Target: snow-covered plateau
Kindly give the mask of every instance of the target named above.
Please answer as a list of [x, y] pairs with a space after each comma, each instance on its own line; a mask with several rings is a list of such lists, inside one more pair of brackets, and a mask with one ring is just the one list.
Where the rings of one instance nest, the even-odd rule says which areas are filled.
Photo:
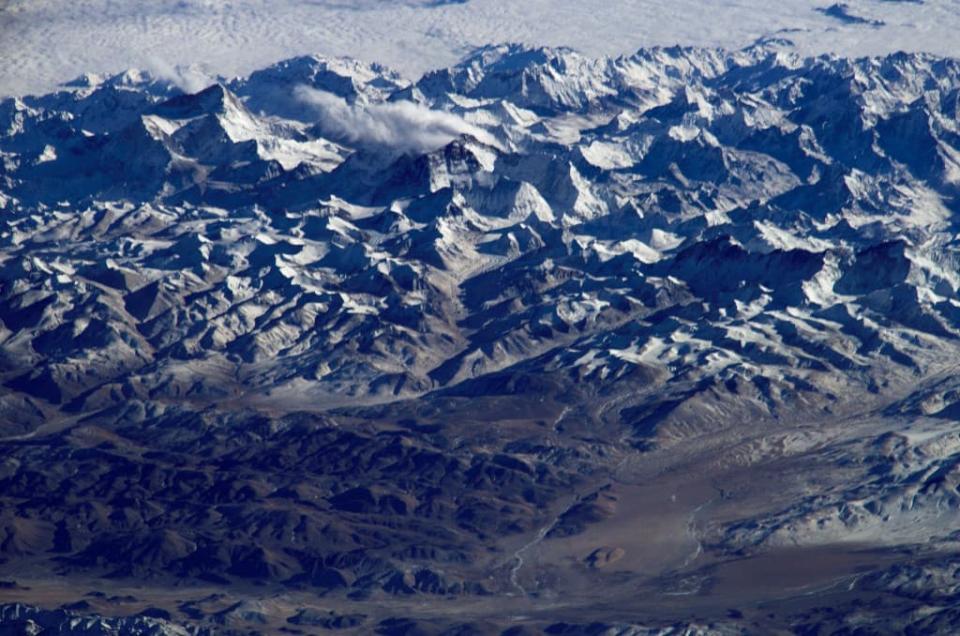
[[57, 633], [239, 633], [338, 628], [363, 633], [707, 634], [840, 631], [948, 633], [959, 628], [960, 508], [960, 240], [960, 60], [928, 53], [803, 57], [787, 42], [769, 39], [742, 49], [654, 47], [617, 57], [591, 57], [567, 49], [492, 44], [415, 81], [376, 63], [305, 55], [185, 93], [181, 79], [146, 71], [81, 76], [53, 93], [0, 100], [0, 580], [0, 621]]

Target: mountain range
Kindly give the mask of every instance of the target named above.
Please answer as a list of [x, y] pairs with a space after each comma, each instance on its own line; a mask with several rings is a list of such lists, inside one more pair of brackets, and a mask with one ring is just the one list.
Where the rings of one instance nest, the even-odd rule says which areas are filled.
[[102, 630], [48, 633], [239, 633], [342, 628], [360, 633], [756, 633], [849, 630], [948, 632], [956, 628], [960, 462], [958, 357], [960, 344], [960, 61], [918, 53], [859, 58], [801, 57], [775, 39], [745, 49], [653, 48], [614, 58], [589, 58], [568, 49], [496, 44], [412, 82], [380, 65], [316, 56], [299, 57], [192, 93], [146, 72], [80, 77], [54, 93], [0, 101], [0, 573], [12, 579], [0, 593], [0, 618], [61, 630], [77, 615], [96, 615]]

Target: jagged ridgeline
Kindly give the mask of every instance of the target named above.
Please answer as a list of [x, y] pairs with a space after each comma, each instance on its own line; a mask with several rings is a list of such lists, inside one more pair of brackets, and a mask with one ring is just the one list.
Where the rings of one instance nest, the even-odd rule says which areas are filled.
[[[657, 47], [619, 58], [589, 59], [569, 50], [495, 46], [413, 83], [382, 67], [341, 59], [297, 58], [192, 94], [142, 73], [80, 78], [54, 94], [0, 101], [0, 435], [11, 449], [0, 465], [0, 556], [73, 576], [93, 572], [116, 578], [221, 585], [259, 580], [349, 599], [337, 610], [349, 625], [373, 625], [348, 602], [411, 595], [523, 598], [568, 582], [542, 564], [573, 563], [592, 577], [628, 564], [648, 573], [681, 571], [711, 556], [848, 538], [901, 546], [950, 536], [957, 521], [957, 442], [943, 426], [960, 412], [960, 394], [953, 373], [960, 350], [957, 196], [960, 183], [960, 62], [920, 53], [858, 59], [796, 57], [774, 42], [740, 51]], [[687, 478], [671, 499], [684, 513], [659, 515], [680, 544], [645, 571], [632, 543], [577, 545], [586, 528], [648, 506], [638, 483]], [[913, 564], [862, 579], [877, 594], [955, 571], [956, 556], [946, 565]], [[911, 436], [876, 428], [921, 419], [932, 428]], [[182, 616], [218, 616], [225, 608], [184, 603]], [[777, 470], [732, 474], [775, 456]], [[715, 520], [702, 534], [692, 531], [706, 514]]]
[[588, 59], [569, 51], [496, 46], [411, 84], [382, 67], [302, 57], [190, 95], [143, 74], [82, 78], [56, 94], [7, 100], [0, 104], [3, 225], [1, 298], [4, 420], [27, 430], [57, 409], [77, 414], [135, 401], [187, 398], [200, 402], [253, 396], [280, 408], [323, 407], [409, 397], [471, 381], [468, 391], [492, 391], [512, 374], [548, 374], [599, 384], [634, 372], [676, 394], [669, 402], [641, 405], [625, 423], [636, 426], [704, 391], [770, 415], [797, 401], [829, 410], [849, 394], [909, 381], [951, 358], [960, 315], [953, 213], [958, 180], [958, 65], [954, 60], [903, 54], [852, 61], [832, 58], [801, 59], [764, 47], [737, 52], [681, 48], [645, 50], [617, 59]]

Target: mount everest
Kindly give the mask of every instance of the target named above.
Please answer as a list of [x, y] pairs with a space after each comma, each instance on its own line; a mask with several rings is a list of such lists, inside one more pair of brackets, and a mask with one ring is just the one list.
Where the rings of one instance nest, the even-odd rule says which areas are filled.
[[[475, 624], [500, 630], [494, 598], [537, 629], [559, 616], [572, 631], [585, 615], [613, 629], [753, 629], [878, 625], [947, 631], [956, 624], [953, 593], [932, 581], [957, 564], [957, 356], [960, 351], [960, 279], [956, 219], [960, 181], [960, 62], [927, 54], [804, 58], [769, 40], [746, 49], [654, 48], [615, 58], [589, 58], [567, 49], [492, 45], [412, 82], [380, 65], [313, 56], [297, 58], [190, 93], [145, 72], [81, 77], [54, 93], [0, 101], [0, 434], [6, 447], [0, 471], [0, 555], [42, 581], [42, 573], [183, 585], [280, 586], [284, 618], [314, 613], [295, 594], [317, 588], [335, 615], [359, 630], [394, 629], [402, 597], [457, 597]], [[236, 607], [184, 600], [172, 614], [187, 624], [271, 624], [277, 614], [259, 595], [235, 590]], [[770, 562], [798, 577], [770, 582], [769, 617], [729, 584]], [[832, 615], [795, 600], [809, 592], [841, 609]], [[418, 617], [441, 631], [453, 620], [442, 607]], [[637, 589], [670, 599], [655, 608], [633, 604]], [[880, 596], [897, 610], [863, 609], [859, 603]], [[824, 569], [803, 576], [802, 560], [829, 559]], [[367, 599], [387, 599], [383, 615], [371, 612]]]

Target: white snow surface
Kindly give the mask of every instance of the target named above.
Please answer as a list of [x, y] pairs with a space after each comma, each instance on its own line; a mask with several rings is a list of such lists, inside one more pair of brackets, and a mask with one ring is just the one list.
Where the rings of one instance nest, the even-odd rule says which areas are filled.
[[897, 1], [853, 0], [844, 3], [847, 19], [823, 12], [831, 3], [803, 0], [716, 2], [697, 0], [314, 0], [307, 2], [284, 0], [77, 0], [69, 3], [55, 0], [0, 0], [0, 96], [44, 92], [85, 72], [113, 73], [128, 68], [145, 68], [157, 75], [175, 78], [187, 90], [200, 90], [211, 75], [241, 75], [278, 60], [311, 52], [384, 63], [413, 78], [430, 69], [451, 64], [474, 48], [493, 42], [514, 41], [531, 45], [570, 46], [590, 56], [629, 53], [641, 47], [676, 44], [741, 48], [763, 38], [789, 38], [801, 54], [835, 53], [846, 56], [873, 55], [903, 50], [957, 55], [956, 33], [960, 27], [960, 4], [952, 0]]

